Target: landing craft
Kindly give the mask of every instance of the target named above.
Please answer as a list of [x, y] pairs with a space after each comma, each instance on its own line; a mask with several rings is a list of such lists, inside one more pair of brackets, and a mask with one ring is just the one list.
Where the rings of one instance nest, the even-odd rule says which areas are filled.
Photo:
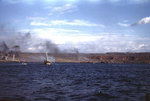
[[48, 55], [46, 51], [46, 61], [45, 59], [44, 64], [49, 65], [51, 65], [51, 63], [49, 59], [48, 60]]
[[23, 62], [22, 61], [22, 65], [27, 65], [27, 63]]
[[15, 54], [13, 54], [12, 61], [13, 62], [21, 63], [22, 65], [26, 65], [28, 64], [24, 61], [16, 60], [15, 58]]

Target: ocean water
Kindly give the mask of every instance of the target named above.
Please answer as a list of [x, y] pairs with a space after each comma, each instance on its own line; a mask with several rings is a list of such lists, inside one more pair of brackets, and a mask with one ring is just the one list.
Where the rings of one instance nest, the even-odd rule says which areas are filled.
[[40, 63], [30, 63], [27, 65], [23, 65], [19, 63], [0, 63], [0, 101], [145, 101], [145, 95], [150, 92], [150, 65], [146, 64], [102, 64], [80, 63], [54, 63], [50, 66], [47, 66]]

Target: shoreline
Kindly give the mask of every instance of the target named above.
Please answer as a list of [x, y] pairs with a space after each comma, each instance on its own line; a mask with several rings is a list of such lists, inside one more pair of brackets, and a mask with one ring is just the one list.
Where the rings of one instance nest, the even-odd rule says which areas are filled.
[[[96, 64], [148, 64], [149, 66], [150, 63], [107, 63], [95, 62], [97, 63], [91, 62], [51, 62], [54, 63], [81, 63], [85, 64], [83, 63]], [[21, 62], [8, 61], [1, 61], [0, 59], [0, 63], [39, 63], [44, 64], [44, 62], [28, 62], [30, 61], [26, 62], [23, 62], [19, 61]]]
[[[98, 54], [87, 54], [79, 53], [81, 54], [69, 53], [59, 53], [55, 54], [49, 53], [48, 56], [54, 60], [51, 62], [62, 63], [94, 63], [92, 64], [97, 63], [106, 64], [111, 63], [128, 64], [150, 64], [150, 53], [114, 53]], [[45, 53], [20, 53], [20, 56], [15, 58], [15, 61], [12, 61], [12, 57], [10, 55], [7, 60], [0, 60], [0, 63], [5, 62], [3, 63], [11, 62], [15, 63], [16, 62], [37, 63], [43, 63], [45, 59]]]

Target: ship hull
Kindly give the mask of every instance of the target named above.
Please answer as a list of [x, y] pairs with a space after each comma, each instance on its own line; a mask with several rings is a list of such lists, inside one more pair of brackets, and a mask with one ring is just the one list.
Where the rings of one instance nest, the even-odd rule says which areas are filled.
[[44, 64], [49, 65], [51, 65], [51, 62], [49, 61], [44, 61]]

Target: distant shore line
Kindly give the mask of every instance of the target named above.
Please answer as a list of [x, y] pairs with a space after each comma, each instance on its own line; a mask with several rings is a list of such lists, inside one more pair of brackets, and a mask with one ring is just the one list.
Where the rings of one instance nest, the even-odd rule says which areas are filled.
[[[52, 64], [55, 63], [84, 63], [97, 64], [150, 64], [150, 63], [108, 63], [94, 62], [52, 62]], [[21, 62], [8, 61], [1, 61], [0, 59], [0, 63], [37, 63], [44, 64], [44, 62], [28, 62], [30, 61], [26, 62], [19, 61]]]
[[[150, 64], [150, 53], [103, 53], [105, 54], [100, 53], [94, 54], [76, 53], [56, 53], [58, 54], [49, 53], [48, 56], [54, 59], [50, 62], [63, 63], [99, 63], [104, 64], [111, 63], [128, 64]], [[16, 56], [15, 61], [12, 61], [12, 57], [8, 57], [8, 60], [0, 60], [0, 63], [4, 62], [19, 62], [36, 63], [40, 63], [44, 62], [45, 57], [45, 53], [20, 53], [19, 57], [17, 57]]]

